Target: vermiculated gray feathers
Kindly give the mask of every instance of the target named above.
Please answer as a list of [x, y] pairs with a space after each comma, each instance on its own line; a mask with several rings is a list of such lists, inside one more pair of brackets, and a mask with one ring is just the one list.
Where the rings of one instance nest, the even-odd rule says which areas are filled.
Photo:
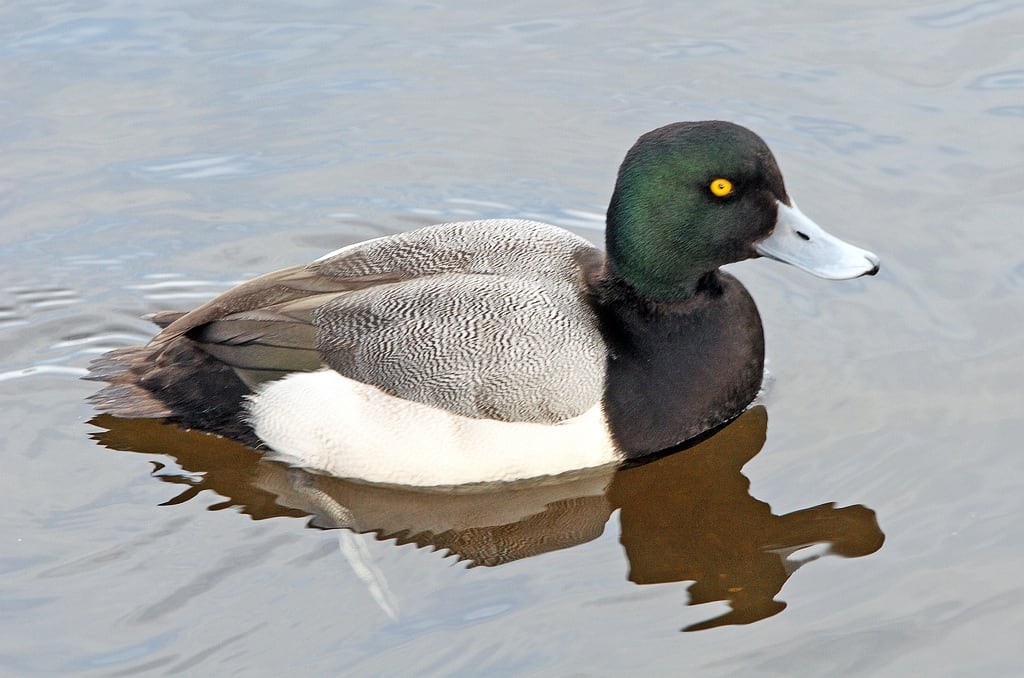
[[600, 400], [604, 377], [605, 348], [593, 313], [587, 302], [578, 260], [595, 248], [581, 239], [546, 224], [525, 221], [495, 220], [442, 225], [367, 244], [314, 264], [319, 271], [340, 277], [391, 274], [406, 280], [340, 295], [314, 312], [319, 349], [328, 365], [343, 375], [376, 386], [392, 394], [471, 417], [552, 423], [583, 413]]

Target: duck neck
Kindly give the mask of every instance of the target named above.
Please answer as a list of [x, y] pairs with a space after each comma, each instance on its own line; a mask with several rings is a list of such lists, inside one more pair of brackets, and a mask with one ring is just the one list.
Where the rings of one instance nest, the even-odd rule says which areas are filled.
[[[709, 281], [717, 278], [717, 265], [703, 254], [696, 238], [688, 237], [688, 229], [684, 223], [675, 229], [653, 228], [637, 221], [634, 214], [620, 210], [621, 202], [613, 197], [608, 216], [606, 232], [606, 248], [607, 254], [606, 279], [623, 281], [642, 298], [655, 303], [670, 304], [683, 302], [700, 293]], [[666, 215], [653, 215], [657, 218]]]
[[722, 294], [722, 277], [718, 270], [675, 279], [671, 286], [652, 285], [649, 278], [642, 278], [646, 282], [638, 284], [632, 279], [623, 274], [609, 256], [605, 263], [598, 289], [597, 302], [600, 306], [627, 308], [640, 311], [642, 316], [651, 318], [667, 314], [684, 313], [713, 301]]

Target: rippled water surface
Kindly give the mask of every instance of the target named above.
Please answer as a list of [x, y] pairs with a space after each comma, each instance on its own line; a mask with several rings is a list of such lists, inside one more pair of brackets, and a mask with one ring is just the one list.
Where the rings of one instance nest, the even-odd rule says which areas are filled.
[[[1024, 632], [1024, 456], [1020, 455], [1024, 330], [1024, 3], [1017, 1], [786, 3], [527, 3], [459, 10], [428, 3], [343, 4], [314, 1], [284, 5], [182, 2], [6, 2], [0, 27], [0, 282], [0, 674], [609, 675], [747, 674], [1017, 675]], [[800, 208], [832, 232], [881, 254], [884, 268], [876, 278], [832, 284], [765, 260], [731, 267], [754, 294], [764, 318], [772, 380], [760, 406], [694, 449], [628, 470], [587, 473], [480, 494], [389, 490], [302, 474], [227, 442], [158, 423], [99, 419], [85, 400], [96, 385], [79, 379], [91, 357], [151, 337], [146, 312], [192, 307], [237, 282], [359, 240], [450, 219], [525, 215], [568, 227], [599, 243], [617, 163], [638, 134], [670, 121], [725, 118], [751, 126], [772, 145]]]

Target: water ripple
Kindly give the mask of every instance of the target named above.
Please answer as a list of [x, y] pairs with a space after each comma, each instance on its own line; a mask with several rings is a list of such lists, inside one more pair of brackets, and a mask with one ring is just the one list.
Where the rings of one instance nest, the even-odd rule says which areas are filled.
[[80, 303], [82, 299], [76, 290], [60, 287], [9, 287], [3, 290], [3, 294], [13, 296], [15, 304], [0, 306], [0, 326], [20, 325], [25, 323], [30, 315], [35, 312], [57, 308], [62, 308]]
[[181, 53], [182, 50], [174, 33], [166, 31], [167, 21], [151, 20], [143, 22], [111, 17], [81, 17], [58, 22], [36, 31], [25, 33], [8, 43], [3, 51], [18, 53], [52, 53], [56, 50], [70, 50], [109, 53], [119, 53], [127, 55]]
[[984, 0], [958, 9], [916, 17], [912, 20], [917, 24], [930, 28], [954, 28], [977, 22], [983, 19], [1005, 13], [1024, 6], [1023, 0]]
[[85, 376], [88, 372], [87, 368], [52, 365], [35, 365], [32, 366], [0, 373], [0, 382], [9, 381], [29, 377], [45, 375], [58, 375], [71, 376], [78, 378]]
[[1004, 106], [1000, 106], [987, 109], [985, 112], [991, 115], [1003, 117], [1024, 117], [1024, 105], [1008, 105]]
[[656, 42], [634, 47], [613, 49], [609, 50], [609, 54], [620, 57], [652, 59], [658, 61], [693, 59], [703, 59], [732, 54], [741, 54], [742, 50], [726, 42], [718, 41], [673, 41], [669, 42]]
[[120, 332], [112, 331], [65, 339], [51, 344], [50, 348], [54, 349], [67, 348], [72, 348], [97, 344], [105, 344], [102, 349], [104, 351], [109, 350], [109, 345], [118, 346], [145, 342], [150, 337], [130, 332]]
[[240, 176], [257, 174], [256, 168], [257, 164], [252, 158], [236, 155], [183, 160], [143, 166], [141, 170], [154, 175], [163, 174], [179, 180], [211, 178], [229, 176]]
[[984, 75], [978, 78], [968, 86], [970, 89], [983, 90], [992, 90], [1019, 89], [1024, 88], [1024, 69], [1010, 70], [992, 73]]
[[876, 148], [883, 145], [897, 145], [905, 142], [901, 136], [882, 134], [875, 134], [859, 125], [839, 120], [818, 117], [800, 116], [792, 116], [791, 120], [794, 130], [802, 135], [810, 137], [845, 155], [850, 155], [858, 152]]
[[142, 293], [142, 297], [147, 300], [154, 301], [168, 302], [177, 300], [190, 302], [197, 300], [206, 301], [232, 286], [244, 282], [240, 280], [225, 281], [190, 279], [162, 275], [158, 281], [142, 283], [128, 286], [128, 289], [136, 290]]

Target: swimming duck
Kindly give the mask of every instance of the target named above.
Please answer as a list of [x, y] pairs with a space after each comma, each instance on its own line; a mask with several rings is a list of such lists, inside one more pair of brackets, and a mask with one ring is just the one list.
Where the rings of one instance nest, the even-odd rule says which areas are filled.
[[159, 417], [265, 448], [292, 462], [330, 474], [376, 482], [429, 486], [519, 479], [620, 462], [671, 449], [734, 418], [754, 400], [763, 379], [764, 345], [761, 321], [753, 299], [738, 280], [718, 267], [757, 256], [772, 258], [832, 280], [876, 274], [879, 258], [829, 235], [796, 208], [768, 145], [751, 130], [725, 121], [672, 123], [641, 136], [622, 162], [607, 214], [605, 253], [565, 230], [532, 220], [496, 219], [441, 224], [343, 247], [311, 263], [277, 271], [242, 284], [187, 313], [160, 313], [152, 318], [163, 329], [146, 345], [118, 349], [94, 361], [89, 378], [109, 383], [91, 399], [101, 409], [121, 417]]

